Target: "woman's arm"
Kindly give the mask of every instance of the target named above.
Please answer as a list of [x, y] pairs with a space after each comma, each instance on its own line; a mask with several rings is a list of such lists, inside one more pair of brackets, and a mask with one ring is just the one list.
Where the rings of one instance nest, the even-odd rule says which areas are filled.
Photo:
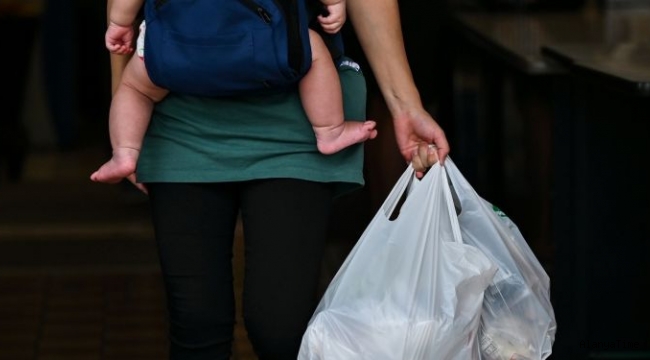
[[144, 0], [109, 0], [109, 5], [107, 9], [108, 19], [109, 23], [114, 23], [121, 26], [131, 26], [135, 20], [140, 9], [143, 6]]
[[132, 55], [124, 55], [110, 54], [111, 74], [111, 84], [112, 94], [114, 94], [120, 81], [122, 74], [127, 63], [131, 56]]
[[[396, 139], [402, 156], [408, 161], [413, 161], [414, 168], [421, 171], [430, 166], [439, 158], [442, 163], [449, 151], [449, 146], [443, 130], [423, 107], [418, 90], [415, 85], [404, 47], [398, 4], [396, 0], [347, 0], [348, 14], [358, 39], [371, 67], [393, 119]], [[436, 148], [433, 152], [427, 144], [435, 144]]]
[[[121, 78], [124, 69], [127, 63], [131, 56], [131, 54], [125, 55], [110, 54], [111, 74], [111, 83], [112, 93], [113, 95]], [[112, 10], [115, 3], [121, 0], [107, 0], [107, 25], [110, 21], [110, 15]]]

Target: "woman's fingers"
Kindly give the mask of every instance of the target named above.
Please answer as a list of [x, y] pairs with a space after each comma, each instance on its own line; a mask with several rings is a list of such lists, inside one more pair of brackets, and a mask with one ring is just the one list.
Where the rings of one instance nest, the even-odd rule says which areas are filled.
[[127, 178], [134, 186], [145, 194], [148, 194], [148, 191], [145, 185], [141, 183], [138, 183], [136, 179], [135, 174], [132, 174], [127, 177]]
[[423, 176], [427, 169], [434, 165], [438, 160], [437, 152], [437, 148], [432, 144], [421, 143], [416, 150], [414, 150], [412, 161], [412, 165], [416, 173], [416, 175], [419, 179]]

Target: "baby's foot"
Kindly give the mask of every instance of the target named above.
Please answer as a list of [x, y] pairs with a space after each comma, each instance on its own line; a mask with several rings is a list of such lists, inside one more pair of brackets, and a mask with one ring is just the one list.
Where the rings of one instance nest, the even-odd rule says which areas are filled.
[[376, 125], [375, 121], [367, 121], [363, 122], [353, 121], [345, 121], [337, 127], [327, 129], [323, 128], [314, 128], [316, 136], [318, 150], [323, 154], [333, 154], [351, 145], [375, 138], [377, 135]]
[[112, 158], [91, 175], [89, 179], [98, 182], [113, 184], [121, 181], [128, 176], [135, 172], [136, 165], [139, 154], [139, 150], [131, 148], [116, 148], [113, 152]]

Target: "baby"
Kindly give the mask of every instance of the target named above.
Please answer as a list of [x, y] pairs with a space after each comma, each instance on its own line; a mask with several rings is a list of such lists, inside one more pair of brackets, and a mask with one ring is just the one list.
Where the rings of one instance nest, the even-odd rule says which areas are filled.
[[[149, 78], [143, 59], [144, 49], [145, 24], [143, 21], [137, 43], [137, 56], [128, 61], [121, 80], [114, 94], [109, 115], [109, 131], [112, 149], [112, 158], [91, 175], [91, 180], [106, 183], [117, 183], [135, 172], [143, 138], [149, 123], [154, 104], [162, 100], [169, 91], [156, 85]], [[303, 107], [315, 133], [317, 149], [324, 154], [333, 154], [351, 145], [375, 138], [377, 134], [375, 121], [345, 121], [343, 111], [341, 88], [337, 71], [328, 49], [320, 35], [310, 28], [309, 33], [312, 55], [312, 66], [298, 84], [299, 93]], [[133, 52], [132, 41], [134, 37], [133, 23], [144, 0], [115, 0], [109, 14], [109, 23], [105, 37], [106, 47], [111, 53], [123, 55]], [[346, 19], [345, 0], [321, 0], [328, 14], [318, 16], [317, 20], [325, 32], [332, 34], [340, 31]]]

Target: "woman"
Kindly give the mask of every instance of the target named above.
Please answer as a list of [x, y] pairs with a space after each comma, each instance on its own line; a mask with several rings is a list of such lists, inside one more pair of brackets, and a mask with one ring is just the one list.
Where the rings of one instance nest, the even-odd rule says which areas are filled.
[[[303, 333], [317, 303], [317, 286], [331, 203], [334, 196], [362, 185], [363, 149], [361, 145], [352, 146], [336, 154], [326, 156], [319, 153], [297, 93], [283, 93], [265, 96], [217, 99], [171, 95], [156, 107], [138, 163], [136, 186], [149, 192], [154, 227], [168, 302], [172, 359], [230, 359], [235, 313], [232, 274], [232, 246], [237, 216], [241, 214], [245, 237], [245, 274], [243, 314], [249, 338], [260, 359], [295, 359]], [[448, 147], [443, 131], [422, 107], [408, 67], [401, 38], [396, 0], [348, 0], [349, 13], [393, 116], [400, 151], [421, 173], [436, 161], [446, 156]], [[365, 120], [365, 83], [362, 73], [352, 65], [340, 69], [346, 119]], [[124, 59], [113, 57], [114, 79], [118, 79]]]

